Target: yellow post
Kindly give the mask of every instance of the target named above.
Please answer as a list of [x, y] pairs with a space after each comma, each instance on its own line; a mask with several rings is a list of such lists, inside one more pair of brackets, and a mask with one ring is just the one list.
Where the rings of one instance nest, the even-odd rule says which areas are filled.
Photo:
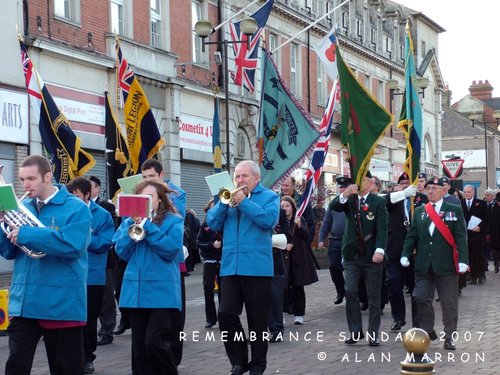
[[8, 308], [9, 296], [8, 289], [0, 289], [0, 335], [6, 331], [9, 323], [8, 314]]

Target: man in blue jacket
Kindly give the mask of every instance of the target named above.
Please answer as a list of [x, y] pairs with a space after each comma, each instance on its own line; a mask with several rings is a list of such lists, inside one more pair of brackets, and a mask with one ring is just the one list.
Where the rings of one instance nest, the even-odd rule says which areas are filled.
[[[51, 374], [82, 374], [84, 370], [83, 337], [83, 327], [86, 323], [87, 316], [86, 299], [86, 283], [88, 268], [87, 249], [90, 239], [91, 215], [88, 207], [79, 199], [70, 194], [64, 186], [52, 184], [52, 169], [48, 160], [40, 155], [31, 155], [24, 159], [20, 167], [19, 176], [24, 189], [30, 195], [21, 204], [41, 221], [44, 226], [11, 226], [12, 231], [7, 235], [0, 231], [0, 254], [7, 259], [14, 259], [14, 269], [10, 291], [9, 312], [11, 319], [8, 329], [10, 354], [5, 367], [5, 375], [30, 374], [38, 341], [43, 337]], [[42, 252], [47, 255], [37, 260], [29, 257], [15, 245], [23, 245], [36, 252]]]
[[97, 344], [97, 321], [99, 316], [106, 278], [106, 266], [107, 254], [113, 244], [112, 240], [115, 232], [114, 224], [110, 213], [90, 199], [91, 193], [91, 184], [89, 180], [83, 177], [76, 177], [67, 184], [68, 191], [83, 201], [89, 208], [92, 216], [91, 231], [91, 241], [88, 247], [88, 257], [89, 265], [87, 283], [87, 323], [84, 329], [85, 374], [90, 374], [94, 372], [93, 362], [96, 357], [95, 352]]
[[[231, 206], [220, 201], [207, 213], [207, 223], [212, 230], [223, 233], [223, 249], [221, 263], [221, 299], [219, 311], [219, 325], [221, 332], [227, 332], [227, 340], [224, 340], [225, 349], [232, 366], [228, 375], [240, 375], [249, 370], [251, 375], [263, 374], [267, 364], [267, 319], [270, 307], [271, 291], [271, 282], [273, 275], [272, 234], [279, 217], [279, 196], [260, 184], [260, 170], [257, 164], [249, 159], [239, 163], [235, 168], [234, 179], [236, 186], [242, 189], [233, 194]], [[248, 363], [248, 350], [242, 325], [239, 316], [241, 312], [245, 303], [251, 346], [252, 359]]]

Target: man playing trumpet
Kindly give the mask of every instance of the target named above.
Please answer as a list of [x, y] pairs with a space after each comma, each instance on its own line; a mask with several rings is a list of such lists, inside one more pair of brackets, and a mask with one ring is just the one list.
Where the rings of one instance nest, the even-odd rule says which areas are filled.
[[[0, 231], [0, 255], [7, 259], [14, 259], [14, 270], [11, 284], [9, 306], [10, 323], [8, 328], [10, 353], [5, 368], [5, 374], [10, 375], [30, 374], [37, 343], [43, 337], [51, 374], [84, 374], [83, 327], [86, 321], [86, 283], [88, 266], [87, 249], [90, 239], [91, 215], [89, 209], [81, 200], [70, 194], [63, 185], [53, 185], [51, 181], [52, 177], [51, 166], [47, 159], [39, 155], [30, 155], [22, 163], [18, 174], [25, 190], [30, 197], [22, 202], [27, 209], [36, 216], [45, 227], [9, 225], [12, 231], [7, 235]], [[45, 253], [44, 257], [37, 259], [30, 258], [15, 245], [23, 245], [34, 251]]]
[[[272, 238], [273, 230], [278, 221], [279, 213], [279, 196], [260, 184], [260, 170], [257, 164], [249, 159], [239, 163], [235, 168], [234, 177], [238, 190], [232, 193], [231, 204], [225, 204], [220, 201], [207, 212], [207, 224], [212, 230], [223, 233], [223, 247], [220, 272], [221, 280], [221, 300], [219, 310], [219, 327], [222, 332], [227, 331], [227, 339], [223, 342], [232, 367], [229, 375], [240, 375], [249, 370], [252, 375], [262, 374], [266, 367], [267, 342], [264, 338], [264, 331], [267, 335], [267, 319], [270, 307], [271, 291], [271, 282], [273, 274]], [[245, 303], [250, 336], [255, 336], [251, 343], [252, 360], [248, 363], [248, 350], [246, 341], [237, 338], [244, 333], [239, 316]]]

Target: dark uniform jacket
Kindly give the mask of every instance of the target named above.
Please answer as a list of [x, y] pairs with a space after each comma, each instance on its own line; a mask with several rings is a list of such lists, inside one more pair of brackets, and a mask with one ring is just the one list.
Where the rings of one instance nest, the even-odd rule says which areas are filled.
[[355, 206], [355, 199], [354, 195], [349, 196], [348, 200], [344, 205], [339, 202], [340, 196], [335, 198], [331, 205], [332, 208], [337, 211], [344, 211], [346, 214], [346, 224], [345, 231], [342, 242], [342, 255], [345, 260], [351, 260], [357, 253], [361, 260], [368, 262], [372, 262], [372, 257], [377, 247], [386, 250], [388, 217], [385, 198], [369, 193], [365, 201], [363, 207], [359, 210], [361, 226], [363, 236], [366, 240], [364, 250], [360, 250], [360, 243], [359, 232], [357, 228], [357, 220], [355, 214], [357, 210]]
[[[402, 246], [409, 228], [409, 222], [407, 227], [405, 223], [407, 220], [405, 212], [405, 203], [406, 199], [392, 204], [390, 197], [391, 193], [384, 196], [387, 200], [387, 208], [389, 217], [388, 226], [388, 237], [386, 255], [389, 259], [396, 260], [400, 259], [402, 250]], [[417, 193], [414, 200], [414, 209], [428, 202], [427, 196], [421, 193]]]
[[[442, 276], [452, 275], [456, 274], [456, 268], [454, 262], [452, 247], [445, 239], [436, 226], [431, 237], [429, 231], [429, 227], [432, 222], [425, 211], [425, 207], [421, 206], [415, 210], [414, 218], [409, 232], [404, 243], [402, 256], [409, 258], [416, 247], [415, 272], [416, 275], [423, 276], [428, 274], [432, 270], [435, 275]], [[467, 248], [465, 223], [462, 210], [459, 206], [443, 201], [440, 211], [444, 223], [449, 227], [457, 245], [458, 253], [458, 262], [468, 264], [468, 252]]]

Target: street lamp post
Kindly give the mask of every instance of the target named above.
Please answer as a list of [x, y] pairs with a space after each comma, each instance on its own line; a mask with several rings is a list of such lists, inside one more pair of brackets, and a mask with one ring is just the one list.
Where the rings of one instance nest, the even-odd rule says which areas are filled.
[[228, 41], [227, 39], [214, 41], [212, 42], [206, 41], [206, 38], [210, 36], [213, 30], [212, 24], [207, 20], [199, 20], [195, 25], [194, 31], [202, 40], [202, 51], [205, 52], [205, 45], [213, 44], [218, 46], [223, 45], [224, 57], [224, 87], [226, 106], [225, 110], [226, 124], [226, 168], [229, 173], [231, 168], [230, 163], [231, 158], [230, 149], [230, 136], [229, 103], [229, 78], [228, 55], [228, 44], [245, 43], [249, 43], [249, 38], [257, 31], [258, 27], [257, 21], [253, 18], [249, 17], [245, 17], [240, 22], [240, 28], [242, 32], [247, 38], [247, 40], [239, 41]]
[[500, 131], [500, 110], [496, 110], [491, 114], [496, 120], [495, 122], [477, 121], [482, 117], [483, 113], [482, 111], [477, 112], [473, 112], [468, 115], [469, 120], [471, 120], [472, 126], [474, 129], [475, 124], [478, 123], [482, 124], [484, 128], [484, 135], [485, 157], [485, 168], [486, 178], [485, 180], [486, 184], [485, 189], [489, 188], [488, 164], [488, 151], [487, 132], [488, 124], [496, 124], [499, 131]]

